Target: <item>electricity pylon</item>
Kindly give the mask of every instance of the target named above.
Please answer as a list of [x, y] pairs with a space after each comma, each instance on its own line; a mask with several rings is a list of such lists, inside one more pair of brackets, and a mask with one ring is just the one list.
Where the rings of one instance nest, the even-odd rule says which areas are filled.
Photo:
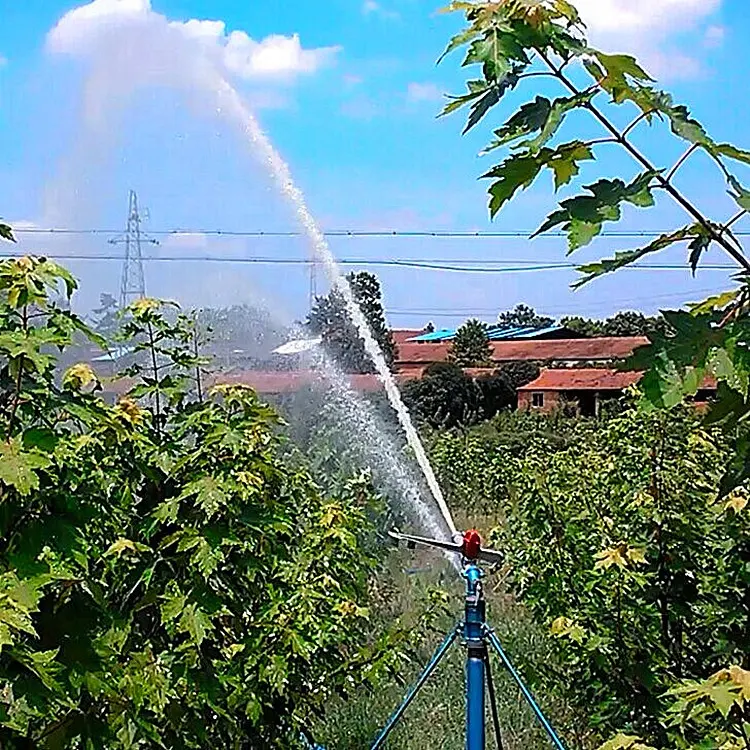
[[129, 203], [127, 225], [125, 234], [117, 238], [109, 240], [110, 244], [125, 244], [125, 256], [122, 271], [120, 291], [120, 308], [124, 309], [131, 303], [146, 296], [145, 276], [143, 266], [142, 245], [145, 241], [151, 244], [158, 245], [157, 241], [143, 236], [141, 230], [141, 219], [136, 191], [131, 190], [129, 194]]

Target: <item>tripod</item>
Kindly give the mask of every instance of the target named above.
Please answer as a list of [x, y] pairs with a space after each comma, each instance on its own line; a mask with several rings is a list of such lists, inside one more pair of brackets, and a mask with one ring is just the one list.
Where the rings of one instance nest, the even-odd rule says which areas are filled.
[[370, 749], [377, 750], [381, 748], [408, 708], [458, 638], [462, 636], [467, 651], [466, 664], [466, 750], [485, 750], [486, 731], [485, 686], [489, 700], [497, 748], [502, 750], [503, 746], [489, 655], [490, 648], [496, 652], [556, 749], [566, 750], [560, 739], [507, 655], [499, 639], [486, 620], [486, 607], [481, 583], [484, 573], [477, 563], [476, 558], [467, 560], [462, 574], [466, 584], [464, 619], [449, 633]]

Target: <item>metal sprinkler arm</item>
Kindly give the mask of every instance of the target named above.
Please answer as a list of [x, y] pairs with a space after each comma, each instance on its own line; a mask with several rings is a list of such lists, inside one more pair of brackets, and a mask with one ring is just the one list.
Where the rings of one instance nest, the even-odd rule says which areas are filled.
[[490, 563], [499, 563], [503, 561], [502, 553], [493, 550], [485, 549], [481, 543], [481, 538], [476, 530], [472, 529], [456, 535], [457, 539], [453, 541], [440, 540], [402, 533], [397, 528], [387, 533], [395, 540], [406, 543], [408, 549], [414, 549], [417, 545], [430, 547], [457, 554], [466, 562], [475, 562], [479, 560]]

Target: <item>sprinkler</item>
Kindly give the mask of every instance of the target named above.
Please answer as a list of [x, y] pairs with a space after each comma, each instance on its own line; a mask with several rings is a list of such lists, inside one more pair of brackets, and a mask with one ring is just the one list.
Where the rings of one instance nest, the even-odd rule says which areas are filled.
[[462, 576], [465, 581], [464, 618], [449, 633], [370, 749], [379, 750], [456, 640], [461, 638], [466, 651], [466, 717], [465, 750], [485, 750], [486, 730], [486, 711], [485, 694], [488, 698], [497, 748], [502, 750], [503, 744], [490, 661], [490, 650], [495, 652], [517, 686], [556, 749], [565, 750], [561, 740], [509, 658], [499, 638], [487, 623], [482, 581], [485, 575], [479, 563], [500, 563], [503, 558], [500, 552], [484, 549], [479, 531], [472, 529], [456, 535], [453, 541], [443, 541], [405, 534], [397, 530], [390, 532], [391, 537], [412, 549], [419, 545], [435, 548], [459, 555], [462, 563]]

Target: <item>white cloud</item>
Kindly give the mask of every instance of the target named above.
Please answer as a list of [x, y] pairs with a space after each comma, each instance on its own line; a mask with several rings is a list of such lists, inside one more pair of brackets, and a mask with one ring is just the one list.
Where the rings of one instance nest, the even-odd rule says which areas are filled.
[[400, 14], [396, 11], [387, 9], [380, 3], [375, 0], [364, 0], [362, 7], [362, 13], [366, 16], [372, 15], [382, 17], [380, 18], [395, 20], [400, 18]]
[[[683, 33], [701, 30], [711, 16], [720, 9], [723, 0], [577, 0], [575, 4], [588, 27], [588, 33], [593, 43], [607, 50], [635, 54], [648, 70], [659, 77], [668, 79], [693, 78], [702, 74], [701, 62], [692, 54], [681, 50], [675, 38]], [[719, 35], [714, 30], [712, 38], [715, 42]]]
[[176, 232], [167, 236], [161, 243], [162, 248], [167, 251], [176, 250], [186, 251], [191, 250], [195, 251], [199, 250], [204, 251], [208, 248], [208, 237], [205, 233], [195, 232]]
[[274, 35], [258, 39], [241, 30], [228, 30], [223, 20], [173, 20], [154, 11], [151, 0], [92, 0], [64, 14], [46, 36], [46, 50], [52, 58], [73, 58], [82, 77], [80, 118], [77, 123], [74, 147], [58, 168], [56, 177], [45, 186], [44, 216], [46, 224], [68, 224], [91, 212], [80, 196], [101, 178], [102, 171], [121, 152], [126, 120], [133, 108], [148, 109], [151, 122], [171, 123], [174, 113], [181, 110], [200, 121], [210, 118], [246, 139], [242, 108], [245, 103], [255, 110], [288, 106], [287, 86], [336, 62], [337, 47], [305, 48], [297, 35], [286, 36]]
[[168, 52], [178, 46], [202, 55], [233, 77], [248, 80], [292, 80], [301, 74], [310, 74], [333, 62], [340, 48], [335, 46], [304, 50], [298, 35], [289, 36], [271, 35], [257, 42], [242, 30], [228, 33], [224, 22], [215, 20], [169, 21], [152, 9], [150, 0], [94, 0], [65, 14], [48, 35], [47, 46], [51, 52], [86, 58], [108, 51], [113, 56], [117, 43], [128, 48], [120, 51], [137, 68], [151, 64], [162, 76], [175, 72], [167, 61]]
[[707, 28], [704, 37], [704, 45], [708, 48], [713, 48], [720, 47], [724, 42], [726, 35], [726, 31], [725, 27], [718, 25], [712, 25]]
[[407, 88], [407, 97], [410, 101], [417, 102], [432, 102], [442, 100], [443, 94], [437, 85], [433, 83], [428, 83], [410, 82]]

